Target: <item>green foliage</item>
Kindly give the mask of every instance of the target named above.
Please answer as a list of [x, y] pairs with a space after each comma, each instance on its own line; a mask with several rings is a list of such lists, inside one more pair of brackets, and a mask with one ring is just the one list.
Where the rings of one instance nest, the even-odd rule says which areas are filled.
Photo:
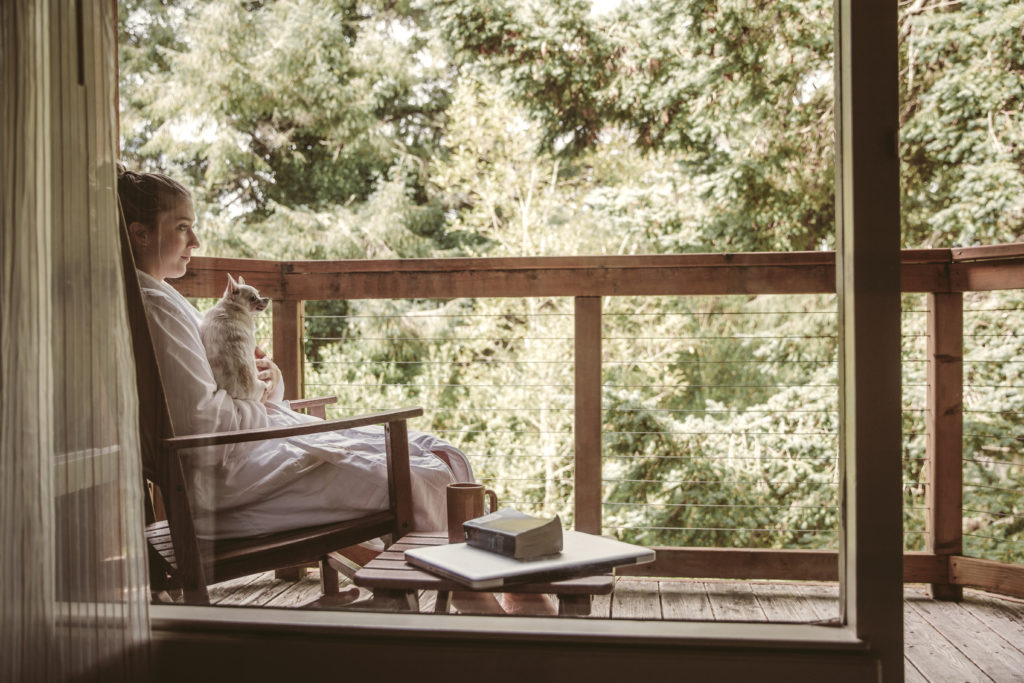
[[903, 79], [901, 110], [901, 156], [903, 164], [904, 241], [909, 246], [943, 246], [999, 243], [1020, 240], [1024, 211], [1024, 37], [1020, 29], [1024, 19], [1024, 7], [1012, 0], [985, 0], [932, 10], [918, 2], [908, 4], [901, 16]]
[[[438, 0], [431, 5], [440, 16], [440, 30], [459, 62], [478, 66], [500, 77], [513, 97], [527, 108], [543, 128], [539, 148], [572, 154], [601, 145], [608, 128], [623, 127], [638, 150], [673, 153], [677, 174], [690, 180], [693, 198], [705, 206], [700, 221], [683, 235], [698, 237], [693, 251], [815, 249], [833, 240], [832, 184], [833, 180], [830, 2], [721, 3], [700, 1], [625, 5], [613, 16], [588, 20], [589, 4], [575, 0], [519, 4], [486, 0]], [[687, 242], [668, 243], [676, 250]]]

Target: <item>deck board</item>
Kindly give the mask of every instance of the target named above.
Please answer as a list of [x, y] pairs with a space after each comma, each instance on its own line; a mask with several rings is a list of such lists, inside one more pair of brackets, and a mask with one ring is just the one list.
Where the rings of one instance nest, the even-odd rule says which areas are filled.
[[612, 596], [611, 616], [615, 618], [628, 619], [661, 620], [662, 616], [660, 597], [656, 583], [652, 591], [652, 582], [639, 580], [619, 579], [616, 583]]
[[758, 582], [750, 585], [752, 591], [765, 615], [767, 621], [773, 623], [793, 622], [798, 623], [805, 623], [818, 621], [819, 617], [813, 605], [801, 591], [799, 586], [792, 584], [763, 583]]
[[752, 589], [750, 583], [737, 581], [709, 581], [704, 583], [709, 598], [713, 615], [715, 621], [765, 622], [767, 617]]
[[[1024, 681], [1024, 601], [996, 596], [968, 588], [961, 603], [932, 601], [920, 585], [905, 586], [905, 680], [909, 683], [943, 683], [950, 681]], [[838, 618], [838, 586], [833, 583], [710, 581], [624, 577], [617, 580], [613, 594], [593, 596], [590, 618], [690, 620], [696, 621], [821, 622]], [[212, 604], [331, 609], [315, 602], [319, 597], [319, 571], [313, 570], [296, 582], [278, 580], [271, 571], [210, 586]], [[419, 596], [421, 612], [433, 611], [435, 592], [422, 591]], [[361, 590], [361, 600], [369, 597], [369, 591]], [[342, 590], [351, 584], [343, 579]]]
[[972, 661], [949, 642], [944, 635], [921, 616], [919, 612], [911, 607], [904, 609], [905, 669], [912, 667], [917, 669], [928, 681], [955, 681], [967, 683], [987, 683], [992, 680]]
[[661, 581], [658, 587], [661, 597], [664, 619], [670, 619], [679, 620], [688, 619], [700, 621], [714, 621], [709, 598], [703, 583], [688, 581]]
[[905, 602], [907, 607], [914, 610], [961, 653], [995, 681], [1009, 681], [1024, 678], [1024, 670], [1020, 651], [1014, 648], [989, 627], [971, 615], [969, 610], [956, 603], [948, 604], [934, 601], [923, 595], [918, 598], [908, 598]]

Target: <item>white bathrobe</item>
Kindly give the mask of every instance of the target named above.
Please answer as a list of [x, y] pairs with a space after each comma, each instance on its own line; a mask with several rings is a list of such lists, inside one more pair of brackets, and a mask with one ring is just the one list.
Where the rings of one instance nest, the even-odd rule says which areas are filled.
[[[386, 456], [383, 426], [372, 427], [205, 449], [195, 453], [191, 474], [197, 533], [203, 537], [227, 538], [260, 534], [355, 518], [388, 507]], [[235, 399], [217, 387], [199, 335], [200, 312], [170, 285], [140, 272], [139, 278], [175, 434], [183, 435], [296, 424], [318, 419], [292, 411], [283, 400], [283, 386], [265, 403]], [[463, 454], [453, 446], [429, 434], [409, 430], [415, 527], [422, 529], [445, 529], [445, 486], [452, 481], [473, 481], [473, 473]], [[451, 462], [450, 466], [433, 453], [444, 453]]]

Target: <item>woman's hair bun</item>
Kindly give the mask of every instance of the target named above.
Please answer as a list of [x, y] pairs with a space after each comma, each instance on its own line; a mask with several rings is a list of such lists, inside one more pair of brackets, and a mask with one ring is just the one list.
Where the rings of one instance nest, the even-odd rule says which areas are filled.
[[171, 208], [177, 200], [191, 197], [189, 190], [179, 182], [161, 173], [131, 171], [120, 160], [116, 164], [119, 205], [126, 223], [139, 222], [152, 226], [158, 213]]

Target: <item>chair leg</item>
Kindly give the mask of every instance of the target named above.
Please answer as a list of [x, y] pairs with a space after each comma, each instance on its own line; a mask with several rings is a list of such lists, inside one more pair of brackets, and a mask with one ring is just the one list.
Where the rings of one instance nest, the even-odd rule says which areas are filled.
[[293, 582], [301, 580], [306, 574], [306, 566], [301, 565], [299, 566], [288, 567], [275, 570], [275, 578], [280, 580]]
[[559, 616], [588, 616], [591, 612], [591, 595], [572, 595], [558, 594], [558, 612]]
[[319, 560], [321, 592], [325, 595], [332, 595], [339, 593], [339, 576], [338, 572], [331, 564], [329, 555], [325, 555]]

